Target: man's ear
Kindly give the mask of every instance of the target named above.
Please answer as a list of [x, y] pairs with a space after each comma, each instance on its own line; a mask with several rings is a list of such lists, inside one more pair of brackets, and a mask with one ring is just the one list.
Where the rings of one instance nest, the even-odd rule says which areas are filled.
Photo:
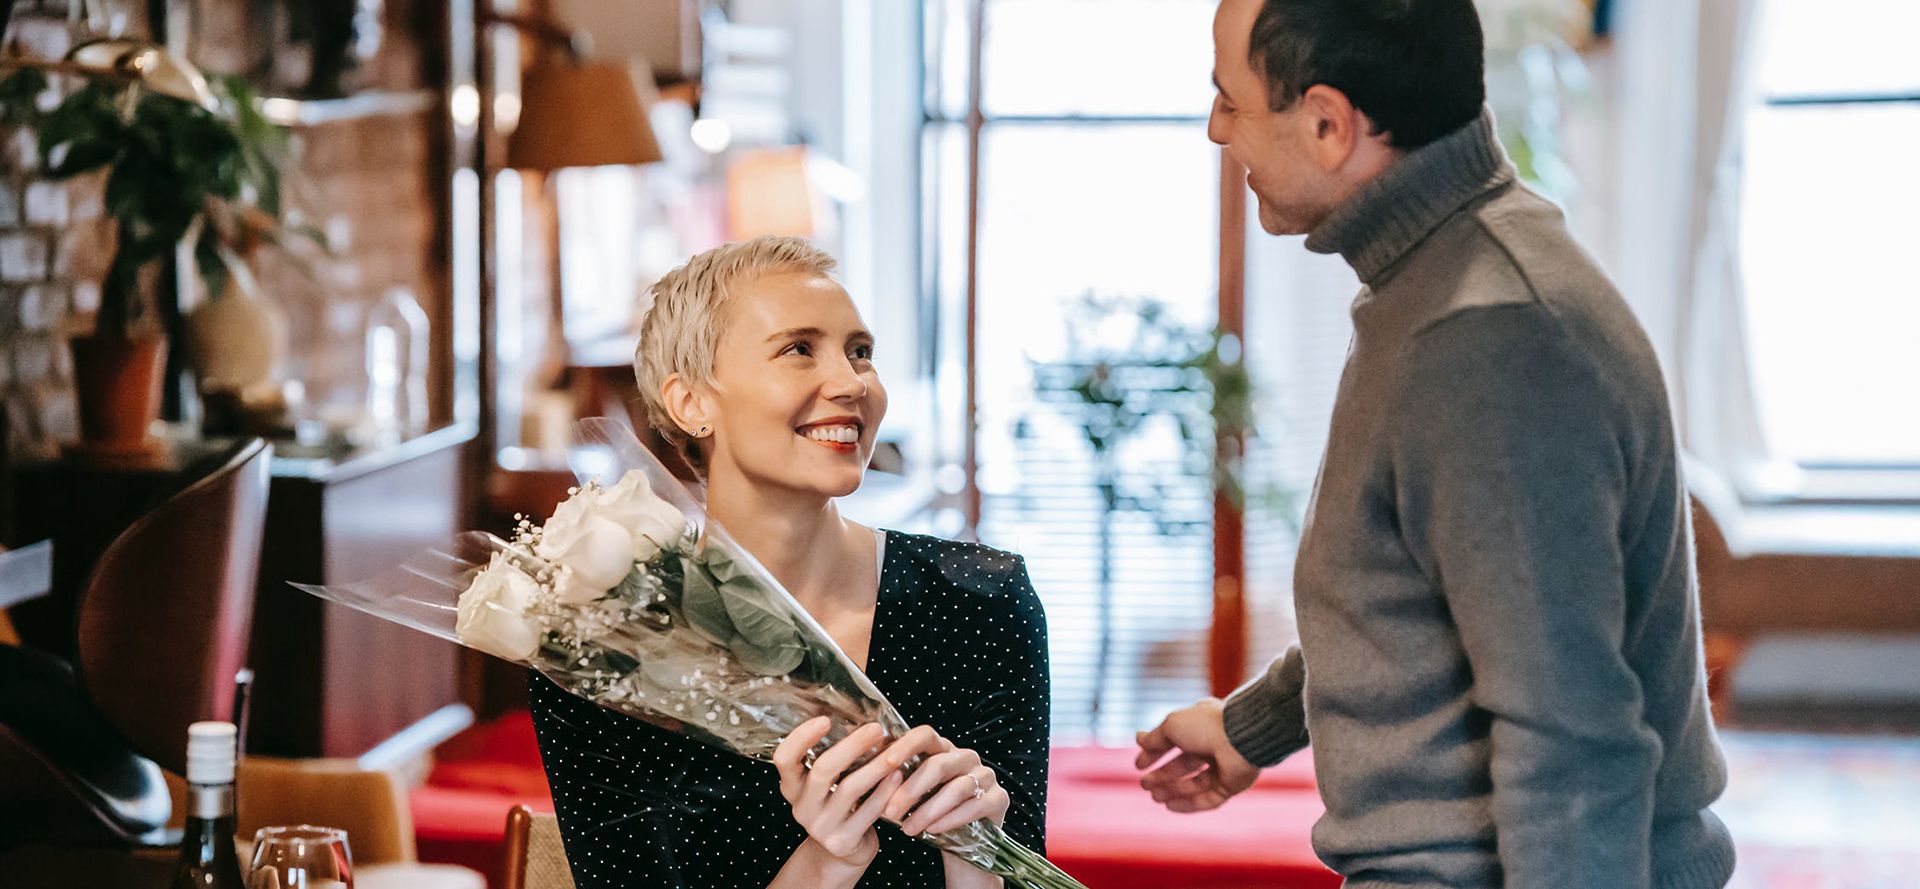
[[1300, 100], [1303, 125], [1308, 128], [1318, 165], [1329, 172], [1339, 169], [1371, 134], [1372, 122], [1355, 107], [1343, 91], [1324, 84], [1316, 84], [1305, 91]]
[[690, 437], [702, 437], [711, 431], [713, 426], [713, 414], [711, 408], [711, 398], [676, 372], [668, 376], [661, 385], [661, 396], [663, 405], [681, 431]]

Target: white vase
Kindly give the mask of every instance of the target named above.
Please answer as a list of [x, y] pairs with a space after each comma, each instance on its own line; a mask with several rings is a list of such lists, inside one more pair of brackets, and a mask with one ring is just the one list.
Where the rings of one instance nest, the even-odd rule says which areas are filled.
[[261, 295], [252, 274], [242, 265], [234, 263], [223, 293], [216, 298], [204, 300], [186, 318], [188, 341], [203, 391], [221, 390], [239, 392], [260, 389], [262, 385], [280, 382], [289, 349], [288, 321], [279, 305]]

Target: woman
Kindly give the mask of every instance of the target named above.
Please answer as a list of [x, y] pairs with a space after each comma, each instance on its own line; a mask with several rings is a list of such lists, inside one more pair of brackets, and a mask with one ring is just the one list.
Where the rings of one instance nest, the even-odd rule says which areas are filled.
[[[840, 887], [994, 887], [1001, 881], [908, 836], [987, 818], [1042, 853], [1048, 740], [1048, 671], [1044, 616], [1020, 558], [985, 547], [864, 527], [840, 516], [834, 501], [859, 487], [888, 402], [872, 362], [873, 341], [846, 292], [828, 277], [834, 260], [798, 238], [764, 238], [719, 248], [696, 257], [657, 283], [634, 363], [652, 426], [682, 450], [705, 481], [708, 513], [771, 571], [916, 727], [859, 771], [846, 768], [881, 739], [876, 725], [853, 734], [807, 764], [806, 753], [826, 735], [824, 718], [802, 725], [781, 744], [772, 765], [744, 759], [597, 707], [533, 674], [530, 691], [534, 717], [569, 859], [580, 889], [620, 886], [776, 889]], [[927, 758], [909, 781], [892, 768], [916, 753]]]

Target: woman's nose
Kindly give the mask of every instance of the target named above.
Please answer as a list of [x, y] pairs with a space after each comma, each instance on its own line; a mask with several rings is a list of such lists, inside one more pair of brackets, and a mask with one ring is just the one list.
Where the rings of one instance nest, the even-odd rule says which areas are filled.
[[863, 397], [867, 394], [867, 384], [864, 378], [852, 365], [849, 360], [828, 363], [827, 377], [823, 385], [823, 394], [831, 400], [851, 400]]

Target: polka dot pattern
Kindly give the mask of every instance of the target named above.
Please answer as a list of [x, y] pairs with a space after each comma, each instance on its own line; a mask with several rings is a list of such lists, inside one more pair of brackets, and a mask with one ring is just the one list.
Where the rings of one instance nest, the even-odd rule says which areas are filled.
[[[529, 677], [532, 713], [569, 860], [580, 889], [678, 887], [764, 889], [806, 836], [779, 792], [775, 767], [727, 753], [582, 700], [533, 672]], [[929, 724], [955, 744], [978, 752], [1013, 798], [1005, 829], [1014, 839], [1043, 854], [1049, 727], [1049, 678], [1045, 617], [1021, 557], [980, 545], [888, 531], [867, 674], [912, 725]], [[941, 887], [945, 880], [937, 852], [882, 821], [879, 853], [858, 885], [862, 889]]]

